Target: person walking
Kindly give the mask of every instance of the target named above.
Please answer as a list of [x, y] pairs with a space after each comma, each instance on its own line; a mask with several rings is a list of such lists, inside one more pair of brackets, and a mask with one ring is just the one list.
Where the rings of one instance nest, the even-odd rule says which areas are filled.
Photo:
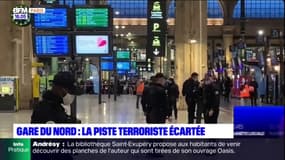
[[251, 102], [251, 106], [255, 106], [257, 105], [258, 89], [258, 84], [255, 79], [255, 77], [253, 77], [250, 82], [249, 85], [249, 90]]
[[175, 82], [173, 78], [169, 78], [168, 83], [169, 83], [168, 85], [168, 89], [166, 90], [168, 90], [167, 94], [168, 92], [169, 107], [170, 111], [168, 115], [169, 120], [171, 121], [172, 119], [172, 113], [174, 110], [174, 117], [176, 121], [178, 117], [177, 116], [178, 112], [177, 114], [177, 100], [179, 96], [179, 90], [178, 86]]
[[163, 74], [162, 73], [158, 73], [154, 76], [153, 81], [149, 85], [143, 92], [142, 99], [142, 105], [145, 110], [146, 119], [147, 123], [151, 123], [158, 124], [165, 123], [167, 115], [167, 111], [168, 105], [166, 90], [165, 86], [166, 80]]
[[249, 86], [247, 82], [241, 87], [240, 96], [242, 105], [246, 105], [247, 103], [247, 101], [250, 97]]
[[185, 98], [188, 108], [188, 123], [190, 124], [194, 123], [195, 114], [196, 108], [197, 102], [198, 104], [199, 88], [198, 73], [194, 72], [195, 73], [192, 73], [190, 78], [188, 79], [183, 83], [182, 94]]
[[77, 123], [81, 121], [76, 119], [75, 119], [67, 114], [63, 105], [68, 106], [70, 106], [73, 102], [76, 94], [77, 95], [83, 94], [83, 90], [76, 84], [76, 81], [73, 75], [69, 72], [60, 72], [55, 75], [53, 82], [52, 89], [45, 92], [41, 101], [33, 107], [33, 112], [31, 118], [31, 123]]
[[232, 81], [228, 75], [226, 75], [226, 76], [223, 83], [224, 91], [224, 101], [228, 103], [230, 102], [230, 94], [232, 86]]
[[144, 87], [144, 83], [142, 79], [141, 79], [137, 82], [136, 89], [136, 93], [137, 97], [136, 104], [136, 108], [139, 109], [139, 105], [140, 99], [143, 93]]

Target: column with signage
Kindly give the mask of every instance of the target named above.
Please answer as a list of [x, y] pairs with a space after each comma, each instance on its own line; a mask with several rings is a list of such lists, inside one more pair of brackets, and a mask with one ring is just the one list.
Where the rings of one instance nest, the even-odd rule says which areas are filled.
[[148, 19], [148, 32], [147, 49], [147, 53], [148, 57], [163, 57], [165, 54], [165, 36], [167, 28], [166, 17], [166, 1], [164, 0], [148, 0], [148, 15], [147, 13]]

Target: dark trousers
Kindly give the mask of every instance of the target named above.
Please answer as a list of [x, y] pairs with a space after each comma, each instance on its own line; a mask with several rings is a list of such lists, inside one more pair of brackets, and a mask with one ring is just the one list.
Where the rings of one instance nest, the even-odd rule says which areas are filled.
[[176, 120], [177, 118], [177, 111], [178, 113], [177, 108], [177, 103], [176, 98], [172, 99], [171, 99], [169, 103], [169, 110], [170, 110], [168, 115], [169, 117], [172, 116], [172, 112], [174, 111], [174, 116]]
[[186, 100], [186, 101], [188, 108], [188, 122], [189, 124], [193, 124], [194, 122], [196, 107], [196, 103], [197, 105], [196, 101], [192, 100]]
[[215, 124], [218, 123], [219, 110], [214, 110], [213, 115], [211, 116], [209, 116], [209, 112], [208, 110], [205, 114], [205, 123], [211, 124]]
[[[196, 121], [197, 124], [200, 124], [202, 119], [202, 114], [204, 114], [204, 104], [202, 100], [199, 100], [198, 104], [197, 105]], [[204, 116], [205, 118], [205, 115]]]
[[136, 107], [138, 110], [139, 106], [141, 95], [137, 95]]
[[257, 104], [257, 100], [256, 96], [251, 96], [250, 100], [251, 98], [251, 106], [256, 106]]
[[224, 101], [229, 103], [230, 101], [230, 92], [226, 92], [224, 96]]

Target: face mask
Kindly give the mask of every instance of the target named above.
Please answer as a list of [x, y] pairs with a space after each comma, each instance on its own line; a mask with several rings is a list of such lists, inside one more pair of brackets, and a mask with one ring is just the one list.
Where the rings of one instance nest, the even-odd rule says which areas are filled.
[[75, 96], [68, 93], [63, 97], [63, 104], [66, 105], [71, 105], [74, 100], [74, 98]]

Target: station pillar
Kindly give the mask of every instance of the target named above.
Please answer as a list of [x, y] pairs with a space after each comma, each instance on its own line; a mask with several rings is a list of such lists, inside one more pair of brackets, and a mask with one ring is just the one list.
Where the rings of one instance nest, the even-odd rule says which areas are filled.
[[[202, 79], [207, 71], [207, 12], [205, 12], [207, 9], [207, 1], [200, 0], [198, 1], [176, 1], [176, 9], [175, 32], [175, 37], [176, 57], [175, 62], [176, 68], [175, 79], [179, 86], [180, 94], [182, 90], [183, 82], [190, 77], [191, 73], [196, 72], [199, 74], [199, 79]], [[180, 95], [178, 109], [186, 109], [187, 107], [184, 98]]]
[[[32, 45], [31, 28], [30, 26], [26, 27], [19, 27], [15, 25], [11, 22], [11, 11], [13, 7], [17, 4], [23, 3], [19, 1], [0, 1], [0, 36], [1, 34], [0, 43], [0, 49], [1, 53], [0, 60], [0, 76], [17, 76], [19, 79], [19, 98], [20, 102], [19, 105], [20, 109], [28, 109], [31, 107], [30, 104], [32, 97]], [[31, 4], [25, 0], [25, 4], [27, 5]]]
[[232, 54], [230, 50], [230, 46], [233, 46], [233, 37], [234, 39], [233, 35], [234, 27], [230, 25], [226, 25], [228, 26], [223, 26], [223, 40], [224, 48], [226, 59], [226, 63], [230, 66], [231, 66], [232, 60]]

